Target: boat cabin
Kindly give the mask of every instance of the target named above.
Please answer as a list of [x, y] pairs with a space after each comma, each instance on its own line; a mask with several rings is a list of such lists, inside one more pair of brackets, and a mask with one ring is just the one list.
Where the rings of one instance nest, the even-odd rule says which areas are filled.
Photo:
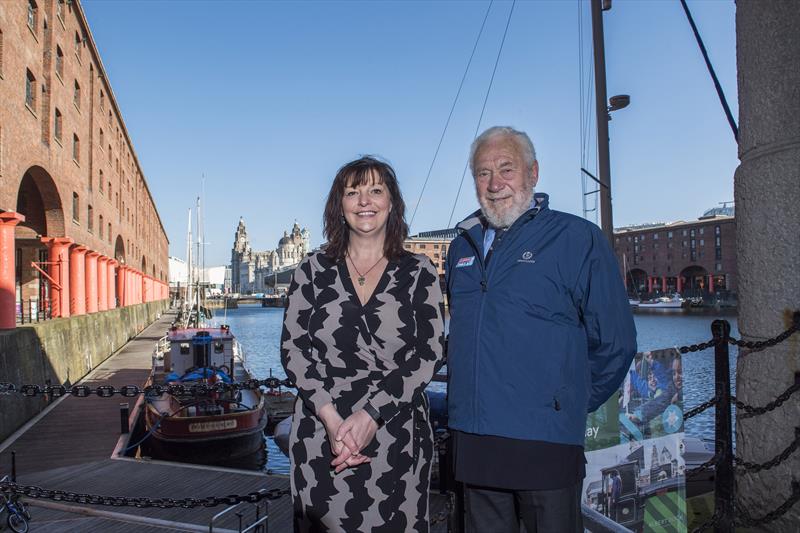
[[195, 369], [217, 368], [222, 370], [229, 375], [234, 367], [234, 338], [228, 326], [222, 326], [218, 328], [172, 328], [166, 336], [170, 347], [164, 356], [164, 371], [168, 373], [174, 373], [181, 376]]

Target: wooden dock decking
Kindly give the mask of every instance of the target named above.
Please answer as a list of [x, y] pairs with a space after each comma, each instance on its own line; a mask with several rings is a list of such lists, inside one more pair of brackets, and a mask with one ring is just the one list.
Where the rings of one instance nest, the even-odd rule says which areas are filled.
[[[137, 398], [101, 398], [97, 397], [79, 398], [68, 396], [54, 402], [44, 413], [0, 445], [0, 475], [10, 474], [12, 451], [16, 452], [17, 482], [23, 485], [34, 485], [48, 489], [99, 495], [158, 498], [197, 498], [249, 493], [262, 489], [288, 489], [290, 479], [284, 475], [269, 475], [264, 472], [111, 457], [120, 436], [119, 403], [128, 402], [132, 408]], [[95, 506], [34, 500], [29, 498], [32, 508], [31, 532], [120, 532], [208, 531], [210, 519], [226, 507], [174, 509]], [[151, 368], [154, 344], [167, 331], [174, 314], [165, 314], [90, 373], [81, 383], [94, 387], [104, 384], [120, 387], [124, 385], [144, 385]], [[291, 498], [285, 496], [269, 503], [269, 533], [291, 532]], [[255, 508], [250, 504], [244, 504], [215, 524], [214, 531], [238, 531], [239, 519], [235, 512], [243, 512], [245, 528], [255, 517]], [[444, 496], [431, 493], [431, 518], [441, 512], [446, 504]], [[446, 522], [438, 522], [431, 531], [446, 531]]]

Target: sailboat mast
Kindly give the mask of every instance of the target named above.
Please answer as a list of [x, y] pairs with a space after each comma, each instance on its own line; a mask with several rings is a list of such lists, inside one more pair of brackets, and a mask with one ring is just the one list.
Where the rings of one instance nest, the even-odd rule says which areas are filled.
[[613, 247], [613, 220], [611, 202], [610, 175], [609, 142], [609, 110], [607, 102], [606, 75], [604, 48], [604, 37], [602, 13], [604, 9], [603, 0], [591, 0], [595, 82], [596, 119], [597, 127], [598, 159], [601, 228]]
[[190, 310], [192, 303], [192, 286], [193, 282], [192, 261], [192, 211], [190, 207], [188, 211], [187, 244], [187, 273], [186, 296], [185, 301]]

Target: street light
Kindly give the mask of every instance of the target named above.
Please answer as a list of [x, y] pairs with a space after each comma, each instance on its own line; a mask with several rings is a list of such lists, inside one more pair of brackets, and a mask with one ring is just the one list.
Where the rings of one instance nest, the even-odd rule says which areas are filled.
[[630, 95], [616, 95], [609, 98], [609, 105], [606, 109], [610, 112], [622, 109], [626, 107], [630, 104]]

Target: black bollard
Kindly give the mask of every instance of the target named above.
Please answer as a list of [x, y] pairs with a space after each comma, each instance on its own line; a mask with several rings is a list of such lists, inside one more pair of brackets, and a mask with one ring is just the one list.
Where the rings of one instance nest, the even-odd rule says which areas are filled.
[[120, 403], [120, 422], [121, 434], [127, 434], [130, 432], [129, 425], [129, 403]]
[[16, 484], [16, 455], [15, 451], [11, 451], [11, 481]]
[[715, 511], [719, 514], [719, 518], [714, 527], [715, 533], [727, 533], [734, 530], [734, 500], [735, 496], [732, 440], [731, 399], [729, 349], [730, 323], [725, 320], [715, 320], [711, 326], [712, 334], [715, 341], [715, 392], [718, 402], [716, 407], [715, 426], [716, 451], [717, 457], [715, 477]]

